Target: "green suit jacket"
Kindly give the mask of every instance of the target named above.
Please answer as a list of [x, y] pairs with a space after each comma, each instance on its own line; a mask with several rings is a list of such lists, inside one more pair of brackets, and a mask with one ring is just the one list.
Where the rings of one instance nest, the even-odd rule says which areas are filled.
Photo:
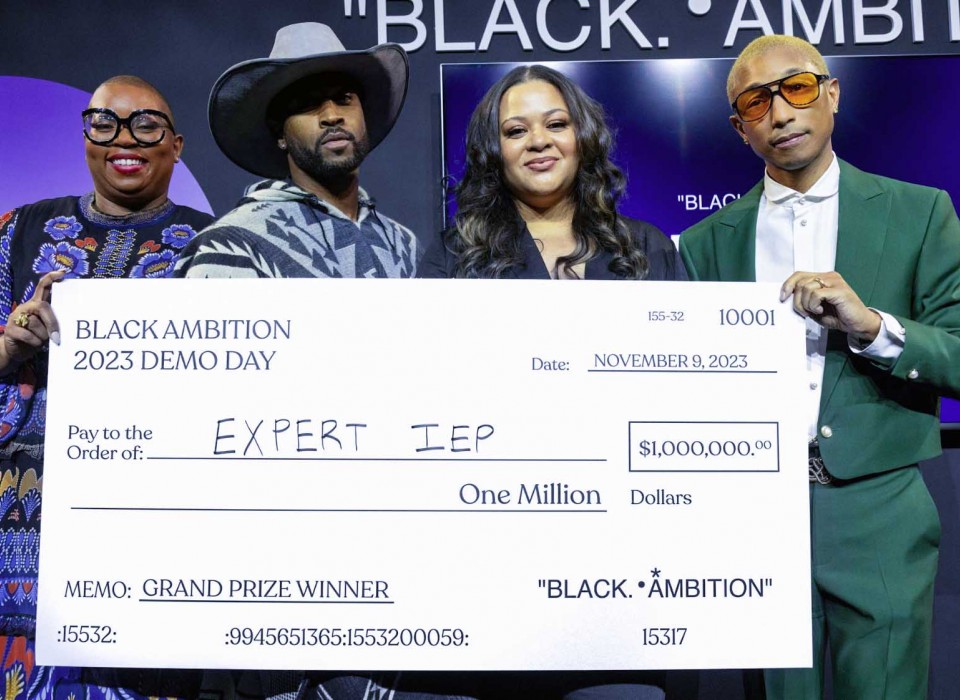
[[[886, 366], [851, 353], [844, 333], [829, 331], [819, 415], [820, 443], [823, 460], [834, 477], [849, 479], [908, 465], [940, 454], [939, 395], [960, 396], [960, 221], [946, 192], [865, 173], [840, 160], [839, 215], [836, 269], [867, 305], [895, 316], [906, 330], [904, 350], [894, 364]], [[762, 181], [744, 196], [682, 233], [679, 248], [691, 279], [709, 281], [755, 281], [755, 233], [759, 204], [763, 189]]]

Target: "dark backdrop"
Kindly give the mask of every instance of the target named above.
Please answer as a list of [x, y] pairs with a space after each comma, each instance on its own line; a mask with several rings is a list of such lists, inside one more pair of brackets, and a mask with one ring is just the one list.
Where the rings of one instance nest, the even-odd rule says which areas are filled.
[[[0, 3], [0, 75], [43, 78], [90, 92], [106, 77], [120, 73], [135, 73], [156, 84], [169, 98], [188, 141], [184, 159], [218, 214], [229, 209], [253, 177], [234, 166], [218, 151], [207, 129], [206, 100], [212, 83], [229, 65], [268, 55], [277, 27], [300, 21], [319, 21], [331, 25], [349, 49], [365, 48], [385, 39], [409, 45], [412, 82], [405, 109], [392, 135], [372, 155], [363, 169], [363, 182], [383, 210], [425, 237], [442, 223], [439, 98], [439, 65], [444, 62], [519, 61], [733, 57], [747, 42], [764, 32], [793, 33], [813, 41], [825, 55], [960, 54], [960, 0], [917, 0], [895, 3], [878, 0], [586, 0], [275, 0], [170, 1], [140, 3], [99, 0], [48, 2], [4, 0]], [[937, 593], [931, 698], [953, 698], [960, 683], [960, 669], [950, 658], [960, 643], [960, 449], [954, 449], [925, 467], [925, 474], [940, 508], [944, 534]], [[680, 686], [685, 696], [736, 698], [741, 693], [738, 674], [712, 673]], [[957, 97], [933, 93], [929, 98], [956, 111]], [[23, 177], [41, 177], [49, 162]], [[881, 85], [897, 100], [896, 84]], [[727, 118], [723, 105], [716, 105], [718, 121]], [[5, 135], [30, 141], [30, 132]], [[925, 128], [923, 124], [905, 123], [904, 130]], [[0, 101], [17, 99], [16, 95], [0, 94]], [[864, 119], [864, 135], [869, 137], [869, 119]], [[557, 50], [560, 41], [575, 49]], [[842, 157], [843, 142], [834, 144]], [[793, 9], [784, 17], [783, 5]]]
[[[331, 25], [348, 49], [366, 48], [378, 42], [381, 6], [392, 18], [423, 8], [424, 46], [410, 52], [411, 83], [406, 106], [392, 135], [372, 155], [363, 169], [363, 181], [382, 209], [423, 236], [442, 222], [440, 181], [439, 64], [461, 62], [713, 57], [735, 57], [740, 48], [762, 32], [756, 28], [738, 31], [733, 46], [724, 46], [732, 25], [758, 24], [758, 7], [772, 31], [783, 32], [782, 0], [500, 0], [280, 0], [271, 3], [249, 0], [130, 2], [96, 0], [73, 2], [0, 1], [0, 75], [34, 76], [92, 91], [103, 78], [120, 73], [135, 73], [155, 83], [168, 96], [188, 143], [184, 157], [218, 214], [232, 207], [245, 185], [254, 179], [222, 156], [209, 134], [205, 109], [210, 88], [223, 70], [240, 61], [268, 56], [276, 29], [292, 22], [320, 21]], [[953, 27], [950, 11], [960, 0], [920, 0], [923, 40], [915, 42], [909, 2], [899, 2], [891, 15], [900, 21], [899, 33], [890, 42], [874, 43], [898, 26], [887, 16], [861, 17], [865, 36], [858, 39], [852, 0], [793, 0], [821, 33], [818, 44], [824, 55], [915, 54], [960, 54], [960, 26]], [[510, 24], [510, 9], [515, 7], [532, 49], [525, 50], [516, 31], [493, 34], [486, 51], [478, 50], [492, 10], [500, 7], [499, 24]], [[537, 9], [545, 4], [545, 29], [558, 40], [572, 41], [588, 26], [590, 35], [578, 50], [562, 52], [548, 48], [537, 30]], [[414, 26], [387, 24], [385, 39], [409, 44], [418, 38]], [[835, 13], [817, 23], [823, 6], [841, 6], [842, 41], [837, 43]], [[470, 51], [436, 51], [441, 32], [446, 43], [474, 43], [478, 48]], [[609, 28], [609, 49], [603, 49], [603, 7], [618, 21]], [[807, 38], [796, 11], [790, 15], [793, 32]], [[434, 10], [438, 5], [445, 12], [442, 32], [436, 31]], [[932, 94], [930, 98], [955, 107], [956, 96]], [[727, 118], [724, 105], [716, 105], [718, 121]], [[654, 48], [638, 46], [638, 31]], [[668, 40], [668, 48], [657, 48], [660, 36]], [[862, 0], [864, 5], [883, 5], [879, 0]], [[892, 100], [897, 86], [890, 85]]]

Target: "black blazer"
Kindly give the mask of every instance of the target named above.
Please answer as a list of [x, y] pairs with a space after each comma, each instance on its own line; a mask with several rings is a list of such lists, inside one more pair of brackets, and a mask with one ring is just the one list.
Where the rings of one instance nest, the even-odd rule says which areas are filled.
[[[661, 230], [646, 222], [622, 216], [619, 220], [626, 224], [634, 240], [647, 257], [649, 264], [648, 280], [688, 280], [685, 269], [674, 244]], [[450, 244], [452, 237], [456, 235], [456, 229], [448, 229], [433, 239], [427, 246], [426, 252], [418, 267], [417, 276], [423, 278], [455, 278], [458, 259]], [[524, 259], [521, 265], [507, 269], [502, 276], [506, 279], [551, 279], [534, 239], [524, 226], [523, 235], [523, 245]], [[609, 252], [601, 251], [586, 264], [585, 279], [623, 279], [608, 268], [614, 257]]]

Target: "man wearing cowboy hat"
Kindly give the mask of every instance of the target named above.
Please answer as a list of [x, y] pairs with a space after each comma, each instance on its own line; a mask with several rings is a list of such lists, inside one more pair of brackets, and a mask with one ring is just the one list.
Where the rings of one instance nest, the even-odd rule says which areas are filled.
[[[210, 128], [221, 150], [239, 166], [267, 178], [250, 186], [236, 208], [202, 231], [184, 250], [174, 274], [180, 277], [413, 277], [416, 268], [417, 244], [412, 232], [375, 210], [374, 202], [359, 185], [359, 167], [367, 154], [385, 138], [399, 115], [407, 92], [408, 68], [406, 53], [395, 43], [360, 51], [346, 51], [329, 26], [304, 22], [279, 29], [270, 57], [242, 62], [228, 69], [214, 84], [209, 103]], [[398, 687], [398, 673], [355, 674], [287, 672], [243, 672], [235, 686], [251, 696], [287, 698], [366, 698]], [[206, 672], [205, 684], [230, 688], [229, 674]], [[393, 692], [397, 700], [415, 700], [424, 694]]]
[[206, 229], [184, 249], [174, 275], [184, 277], [411, 277], [416, 272], [417, 242], [411, 231], [376, 211], [373, 201], [359, 185], [359, 167], [367, 154], [389, 133], [401, 110], [407, 90], [408, 68], [406, 53], [396, 44], [382, 44], [367, 50], [347, 51], [330, 28], [318, 23], [299, 23], [279, 29], [270, 57], [245, 61], [228, 69], [214, 84], [209, 103], [210, 128], [223, 153], [245, 170], [270, 178], [251, 185], [237, 207]]

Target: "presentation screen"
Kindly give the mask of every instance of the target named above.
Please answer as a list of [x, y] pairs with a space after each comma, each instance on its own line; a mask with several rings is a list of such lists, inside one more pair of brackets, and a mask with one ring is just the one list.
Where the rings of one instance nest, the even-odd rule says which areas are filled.
[[[750, 189], [762, 176], [762, 165], [729, 124], [730, 109], [725, 93], [726, 77], [733, 59], [662, 59], [627, 61], [577, 61], [545, 63], [571, 77], [603, 105], [618, 140], [613, 159], [628, 175], [628, 189], [620, 210], [625, 214], [652, 222], [672, 237]], [[952, 95], [960, 94], [960, 56], [931, 56], [923, 57], [827, 57], [832, 75], [840, 79], [841, 97], [833, 142], [839, 156], [863, 170], [948, 190], [955, 204], [960, 202], [960, 141], [955, 137], [957, 116], [951, 106]], [[441, 68], [442, 155], [448, 222], [454, 213], [453, 188], [464, 170], [466, 129], [471, 113], [489, 87], [519, 63], [488, 63], [484, 64], [445, 64]], [[944, 424], [960, 424], [960, 402], [944, 400], [941, 419]]]

